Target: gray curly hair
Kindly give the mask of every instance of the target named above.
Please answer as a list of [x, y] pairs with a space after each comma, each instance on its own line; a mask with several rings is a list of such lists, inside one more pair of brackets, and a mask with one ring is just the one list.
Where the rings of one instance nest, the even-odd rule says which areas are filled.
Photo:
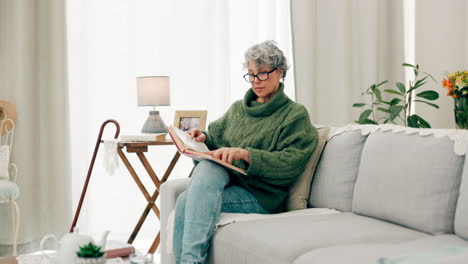
[[277, 46], [275, 41], [268, 40], [250, 47], [244, 54], [245, 60], [243, 65], [246, 70], [250, 61], [254, 62], [257, 67], [261, 65], [265, 65], [271, 68], [277, 68], [282, 70], [283, 74], [282, 78], [284, 79], [289, 68], [286, 58], [281, 50]]

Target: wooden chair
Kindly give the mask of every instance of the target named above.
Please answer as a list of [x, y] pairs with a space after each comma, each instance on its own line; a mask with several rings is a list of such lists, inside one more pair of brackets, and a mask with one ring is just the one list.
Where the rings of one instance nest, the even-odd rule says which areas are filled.
[[13, 144], [15, 125], [14, 121], [11, 119], [2, 119], [0, 122], [0, 203], [10, 204], [12, 208], [12, 216], [13, 230], [12, 234], [13, 256], [17, 256], [17, 246], [19, 226], [19, 207], [16, 201], [19, 197], [20, 194], [18, 185], [16, 183], [18, 171], [16, 165], [12, 163], [10, 158]]

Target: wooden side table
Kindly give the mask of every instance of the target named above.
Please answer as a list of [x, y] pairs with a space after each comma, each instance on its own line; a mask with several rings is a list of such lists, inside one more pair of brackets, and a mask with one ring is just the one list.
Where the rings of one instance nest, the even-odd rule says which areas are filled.
[[[132, 232], [127, 242], [128, 244], [132, 244], [139, 232], [150, 211], [152, 210], [160, 220], [160, 213], [159, 209], [156, 205], [155, 202], [159, 195], [160, 185], [166, 181], [170, 175], [180, 156], [180, 154], [176, 151], [162, 178], [159, 179], [146, 157], [144, 153], [148, 151], [148, 146], [156, 146], [173, 145], [174, 143], [170, 140], [163, 141], [143, 142], [122, 142], [118, 144], [117, 152], [133, 178], [138, 187], [148, 203], [135, 227]], [[157, 188], [152, 195], [150, 195], [127, 158], [123, 150], [125, 148], [126, 153], [134, 153], [137, 155], [143, 166]], [[160, 243], [160, 233], [159, 231], [147, 253], [154, 254]]]

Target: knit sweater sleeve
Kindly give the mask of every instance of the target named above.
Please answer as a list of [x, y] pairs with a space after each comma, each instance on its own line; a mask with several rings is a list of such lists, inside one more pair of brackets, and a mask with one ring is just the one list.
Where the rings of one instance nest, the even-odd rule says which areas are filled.
[[306, 164], [314, 150], [317, 144], [318, 138], [317, 130], [311, 125], [306, 108], [301, 108], [301, 111], [297, 111], [296, 114], [281, 126], [281, 132], [279, 133], [277, 146], [274, 151], [268, 151], [250, 148], [247, 148], [250, 155], [250, 163], [246, 173], [250, 176], [263, 178], [266, 181], [279, 186], [287, 186], [291, 184], [304, 169]]
[[207, 131], [202, 132], [206, 135], [206, 139], [205, 143], [210, 150], [214, 150], [223, 147], [222, 143], [224, 139], [223, 138], [225, 129], [230, 115], [233, 110], [234, 106], [234, 103], [228, 110], [225, 114], [218, 119], [210, 123], [207, 130]]

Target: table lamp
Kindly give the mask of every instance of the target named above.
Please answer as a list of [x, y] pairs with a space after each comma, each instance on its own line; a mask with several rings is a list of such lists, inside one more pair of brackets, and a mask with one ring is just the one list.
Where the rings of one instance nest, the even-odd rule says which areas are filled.
[[166, 127], [164, 123], [159, 114], [159, 111], [155, 111], [155, 106], [170, 106], [169, 76], [144, 76], [142, 77], [137, 77], [138, 106], [153, 106], [153, 110], [149, 112], [149, 115], [142, 129], [141, 133], [167, 133]]

